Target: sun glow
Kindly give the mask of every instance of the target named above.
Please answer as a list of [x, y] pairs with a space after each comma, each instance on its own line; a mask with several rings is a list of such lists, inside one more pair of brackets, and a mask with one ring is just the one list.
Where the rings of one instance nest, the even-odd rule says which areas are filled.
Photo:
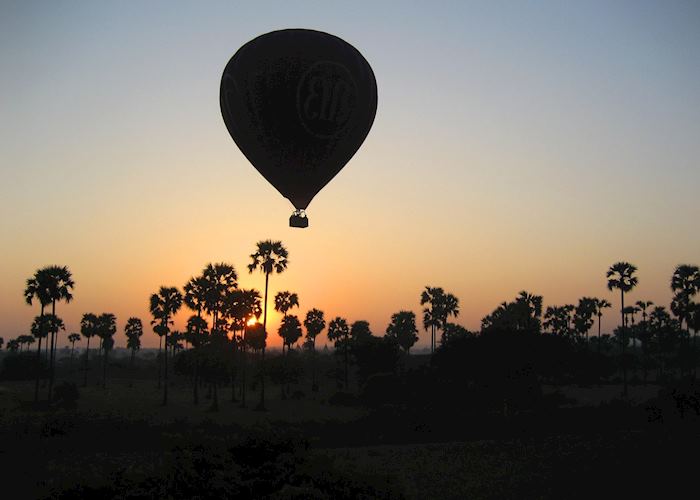
[[247, 322], [247, 323], [248, 326], [252, 326], [256, 324], [257, 323], [257, 319], [255, 317], [251, 317]]

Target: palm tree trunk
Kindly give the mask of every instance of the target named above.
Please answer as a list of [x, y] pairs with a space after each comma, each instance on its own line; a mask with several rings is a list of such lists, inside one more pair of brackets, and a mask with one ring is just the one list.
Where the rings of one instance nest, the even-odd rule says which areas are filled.
[[[57, 329], [55, 324], [51, 332], [50, 342], [49, 369], [49, 380], [48, 393], [47, 400], [50, 402], [52, 398], [52, 393], [54, 378], [54, 358], [55, 354], [54, 341], [57, 334]], [[55, 308], [56, 302], [54, 299], [52, 302], [52, 314], [55, 321]]]
[[86, 354], [85, 362], [84, 383], [84, 387], [87, 387], [88, 378], [89, 360], [88, 361], [89, 355], [89, 349], [90, 337], [87, 337], [87, 341]]
[[265, 302], [263, 328], [263, 338], [261, 359], [260, 368], [260, 381], [261, 385], [260, 402], [257, 410], [265, 410], [265, 374], [264, 370], [265, 362], [266, 338], [266, 323], [268, 303], [268, 295], [269, 273], [266, 273], [265, 286]]
[[624, 292], [621, 288], [621, 303], [622, 325], [622, 333], [621, 337], [622, 347], [622, 358], [623, 380], [623, 396], [626, 400], [628, 395], [627, 384], [627, 371], [625, 353], [625, 341], [626, 329], [624, 309]]
[[159, 349], [157, 358], [158, 360], [158, 389], [160, 389], [161, 385], [162, 363], [161, 355], [162, 347], [162, 336], [159, 336]]
[[[44, 315], [44, 306], [42, 303], [41, 307], [40, 318], [40, 328], [37, 355], [36, 379], [35, 386], [35, 403], [38, 402], [39, 392], [39, 383], [41, 376], [41, 343], [44, 325], [43, 319]], [[21, 350], [21, 344], [20, 346], [20, 352]]]
[[316, 360], [315, 337], [313, 338], [312, 347], [312, 389], [311, 387], [312, 392], [318, 392], [318, 387], [316, 377], [316, 364], [317, 360]]
[[193, 373], [194, 382], [193, 393], [193, 401], [194, 405], [198, 405], [199, 401], [199, 395], [198, 388], [199, 384], [198, 375], [198, 366], [199, 362], [198, 357], [198, 353], [194, 347], [193, 350], [193, 354], [195, 354]]
[[242, 360], [241, 364], [242, 366], [241, 389], [241, 403], [240, 407], [245, 409], [246, 405], [246, 373], [247, 357], [247, 353], [245, 343], [243, 343], [242, 348]]
[[348, 345], [348, 337], [349, 336], [345, 335], [344, 344], [344, 388], [347, 393], [348, 389], [348, 351], [347, 353]]
[[165, 346], [164, 369], [164, 376], [163, 385], [164, 389], [162, 406], [166, 406], [168, 401], [168, 343], [167, 341], [168, 335], [168, 331], [164, 328], [165, 333], [164, 337], [165, 337]]
[[[41, 375], [41, 343], [43, 331], [44, 321], [43, 323], [44, 311], [44, 306], [42, 303], [41, 307], [40, 318], [40, 328], [37, 355], [36, 379], [35, 386], [35, 403], [38, 402], [39, 392], [39, 383]], [[21, 351], [21, 345], [20, 348]]]

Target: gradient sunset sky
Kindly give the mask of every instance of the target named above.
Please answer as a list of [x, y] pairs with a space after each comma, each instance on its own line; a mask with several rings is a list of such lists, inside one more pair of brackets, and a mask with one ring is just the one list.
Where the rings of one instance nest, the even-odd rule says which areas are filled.
[[[77, 331], [83, 312], [114, 312], [118, 318], [117, 346], [124, 346], [123, 326], [130, 315], [149, 321], [148, 297], [162, 285], [180, 287], [210, 261], [235, 264], [243, 287], [264, 288], [264, 276], [245, 269], [258, 239], [281, 239], [291, 253], [288, 272], [271, 278], [271, 294], [286, 289], [299, 293], [302, 315], [313, 306], [325, 311], [327, 318], [367, 319], [376, 334], [383, 334], [392, 312], [410, 308], [420, 317], [419, 295], [425, 285], [441, 286], [461, 299], [459, 323], [476, 330], [483, 316], [524, 289], [544, 296], [545, 305], [572, 303], [582, 296], [606, 297], [615, 306], [603, 321], [604, 332], [617, 323], [618, 296], [606, 290], [605, 270], [619, 259], [638, 265], [639, 285], [629, 297], [669, 304], [669, 278], [677, 263], [700, 264], [700, 2], [519, 2], [69, 2], [4, 1], [0, 5], [0, 219], [0, 334], [5, 340], [27, 332], [37, 308], [23, 303], [24, 282], [39, 266], [69, 265], [76, 281], [75, 301], [58, 309], [70, 332]], [[263, 33], [294, 26], [337, 34], [360, 50], [375, 70], [379, 97], [377, 117], [367, 141], [352, 160], [309, 206], [310, 229], [288, 228], [292, 206], [252, 168], [228, 135], [219, 110], [219, 83], [225, 63], [242, 44]], [[142, 343], [157, 347], [157, 338], [148, 327]], [[272, 314], [270, 331], [276, 332], [279, 318]], [[176, 326], [181, 327], [188, 312], [182, 312]], [[421, 346], [429, 339], [421, 329]]]

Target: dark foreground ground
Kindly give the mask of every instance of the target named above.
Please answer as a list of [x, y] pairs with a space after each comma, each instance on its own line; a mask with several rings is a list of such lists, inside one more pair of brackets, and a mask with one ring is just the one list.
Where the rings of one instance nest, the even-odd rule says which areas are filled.
[[456, 394], [454, 409], [442, 408], [433, 411], [390, 407], [368, 409], [349, 400], [338, 405], [330, 391], [297, 399], [282, 399], [278, 388], [270, 387], [268, 412], [257, 412], [230, 401], [230, 392], [221, 391], [219, 412], [209, 411], [210, 400], [203, 393], [200, 405], [194, 408], [186, 383], [174, 383], [168, 408], [159, 406], [159, 393], [152, 382], [114, 379], [105, 391], [94, 385], [81, 390], [77, 409], [37, 408], [31, 404], [32, 382], [2, 382], [0, 391], [0, 497], [10, 499], [33, 498], [207, 498], [412, 498], [679, 498], [686, 487], [697, 489], [696, 459], [700, 445], [697, 400], [657, 396], [659, 387], [632, 387], [630, 404], [614, 399], [620, 388], [615, 386], [558, 388], [571, 399], [556, 407], [509, 415], [468, 413]]

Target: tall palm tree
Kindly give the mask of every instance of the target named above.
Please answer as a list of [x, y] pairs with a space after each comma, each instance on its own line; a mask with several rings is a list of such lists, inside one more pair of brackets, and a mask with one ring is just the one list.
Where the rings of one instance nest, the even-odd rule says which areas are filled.
[[70, 357], [71, 369], [72, 369], [73, 360], [74, 356], [74, 348], [75, 342], [79, 341], [81, 337], [78, 333], [70, 333], [67, 338], [71, 345], [71, 353]]
[[142, 321], [136, 317], [130, 317], [127, 321], [124, 330], [125, 335], [127, 338], [127, 348], [131, 350], [130, 362], [130, 366], [133, 366], [134, 359], [136, 350], [139, 350], [141, 345], [140, 338], [143, 334], [143, 328]]
[[420, 304], [423, 305], [429, 304], [429, 307], [425, 307], [423, 310], [423, 324], [426, 331], [430, 328], [431, 336], [430, 345], [432, 354], [434, 351], [435, 345], [436, 329], [440, 327], [440, 309], [444, 296], [444, 290], [439, 287], [434, 287], [426, 286], [421, 295]]
[[[49, 291], [49, 275], [44, 269], [40, 269], [30, 278], [26, 280], [26, 286], [24, 292], [25, 301], [28, 305], [32, 305], [35, 299], [39, 301], [40, 309], [40, 317], [39, 324], [43, 329], [44, 325], [43, 319], [46, 306], [51, 303], [51, 297]], [[41, 375], [41, 338], [45, 336], [43, 330], [40, 334], [37, 350], [37, 359], [35, 389], [35, 402], [38, 402], [39, 392], [39, 383]]]
[[621, 304], [620, 308], [621, 318], [621, 333], [623, 380], [623, 396], [627, 398], [627, 374], [625, 354], [626, 334], [624, 308], [624, 294], [632, 290], [638, 283], [638, 279], [634, 274], [637, 270], [636, 266], [626, 262], [617, 262], [610, 267], [606, 274], [607, 280], [607, 286], [610, 291], [617, 289], [620, 290]]
[[[294, 307], [299, 307], [299, 302], [297, 293], [292, 293], [288, 291], [280, 291], [275, 295], [274, 300], [274, 309], [278, 312], [282, 313], [285, 318], [288, 312]], [[283, 353], [284, 355], [286, 343], [283, 341]]]
[[675, 303], [673, 312], [678, 316], [681, 326], [685, 320], [686, 326], [686, 330], [689, 336], [690, 327], [687, 320], [690, 307], [691, 299], [697, 294], [700, 289], [700, 271], [698, 266], [682, 264], [676, 267], [671, 279], [671, 289], [675, 294], [674, 301]]
[[196, 406], [199, 402], [198, 388], [199, 382], [198, 374], [200, 351], [206, 340], [206, 335], [208, 326], [205, 320], [198, 315], [191, 315], [187, 322], [185, 334], [187, 341], [192, 346], [191, 355], [193, 359], [193, 401]]
[[421, 305], [431, 304], [423, 309], [424, 319], [423, 323], [426, 330], [430, 327], [431, 333], [431, 352], [434, 352], [436, 344], [436, 329], [444, 329], [450, 315], [456, 317], [459, 315], [459, 302], [457, 298], [450, 293], [445, 293], [443, 289], [439, 287], [431, 287], [427, 286], [421, 295]]
[[312, 353], [312, 392], [318, 392], [318, 384], [316, 376], [316, 352], [315, 345], [316, 337], [322, 332], [326, 325], [323, 311], [313, 308], [307, 312], [304, 322], [304, 326], [307, 332], [306, 336], [308, 341], [310, 342]]
[[209, 284], [207, 280], [202, 276], [198, 276], [190, 279], [183, 287], [183, 301], [186, 306], [198, 314], [196, 315], [201, 318], [202, 311], [205, 306], [207, 297], [207, 291]]
[[[302, 335], [301, 323], [296, 315], [285, 315], [278, 330], [278, 333], [283, 340], [283, 346], [286, 345], [288, 351], [291, 346], [298, 341], [298, 340]], [[286, 365], [287, 363], [286, 357], [284, 357], [285, 369], [285, 377], [287, 383], [282, 383], [282, 399], [286, 398], [289, 382], [287, 375]]]
[[204, 269], [202, 273], [204, 287], [204, 300], [202, 305], [207, 312], [212, 316], [212, 333], [220, 328], [221, 315], [224, 305], [226, 299], [238, 286], [237, 280], [238, 276], [233, 265], [222, 263], [211, 264], [210, 262]]
[[[48, 277], [48, 290], [52, 305], [52, 314], [56, 315], [56, 303], [62, 301], [69, 303], [73, 297], [71, 292], [75, 285], [70, 271], [67, 266], [49, 266], [44, 269]], [[51, 401], [54, 382], [55, 370], [55, 358], [58, 335], [58, 331], [51, 331], [51, 339], [49, 363], [49, 375], [48, 400]]]
[[102, 385], [103, 389], [106, 389], [106, 378], [108, 362], [108, 353], [113, 348], [114, 342], [113, 337], [116, 332], [116, 318], [114, 314], [110, 313], [102, 313], [97, 319], [97, 335], [101, 338], [102, 342], [103, 356], [102, 360], [103, 364], [103, 372]]
[[150, 311], [155, 321], [160, 323], [161, 330], [165, 336], [166, 354], [164, 358], [164, 381], [163, 406], [167, 405], [168, 395], [167, 334], [174, 315], [180, 308], [183, 300], [183, 296], [176, 287], [168, 287], [162, 286], [157, 293], [152, 294], [150, 298]]
[[91, 337], [97, 334], [98, 317], [92, 313], [85, 313], [81, 320], [81, 335], [86, 338], [87, 342], [85, 357], [84, 387], [87, 387], [88, 380], [89, 360], [89, 353], [90, 351], [89, 346]]
[[348, 359], [349, 337], [350, 330], [346, 320], [341, 317], [336, 317], [330, 322], [327, 335], [329, 340], [333, 341], [337, 350], [342, 347], [344, 362], [344, 390], [348, 391]]
[[[288, 265], [288, 252], [280, 241], [265, 240], [258, 242], [256, 252], [250, 255], [252, 262], [248, 266], [249, 273], [259, 269], [265, 276], [264, 310], [263, 313], [263, 330], [265, 339], [267, 334], [266, 325], [267, 313], [269, 276], [274, 272], [279, 274], [285, 271]], [[257, 409], [264, 410], [265, 408], [264, 400], [265, 394], [264, 371], [265, 348], [266, 344], [263, 338], [261, 365], [261, 394], [260, 403]]]
[[604, 309], [611, 307], [611, 303], [605, 299], [600, 299], [596, 298], [595, 300], [596, 310], [596, 314], [598, 318], [598, 343], [597, 350], [600, 354], [601, 346], [601, 321]]

